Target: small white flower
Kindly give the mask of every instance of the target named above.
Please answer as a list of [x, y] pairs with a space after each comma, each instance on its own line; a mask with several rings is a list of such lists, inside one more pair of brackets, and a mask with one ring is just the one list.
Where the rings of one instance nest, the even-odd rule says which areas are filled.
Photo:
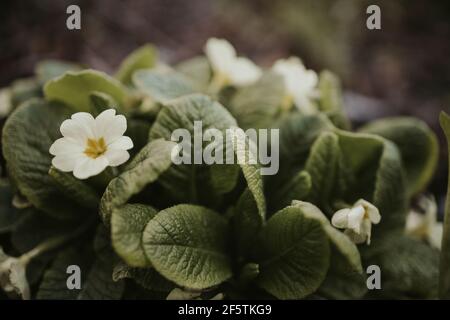
[[222, 39], [210, 38], [207, 42], [205, 48], [205, 54], [209, 60], [214, 73], [214, 77], [211, 84], [214, 85], [219, 89], [226, 85], [243, 86], [251, 84], [257, 81], [261, 77], [262, 73], [261, 69], [250, 60], [243, 57], [238, 57], [234, 48], [228, 41]]
[[411, 210], [407, 217], [406, 224], [406, 233], [414, 237], [422, 240], [426, 240], [430, 245], [438, 249], [441, 249], [441, 243], [443, 232], [443, 224], [437, 221], [437, 205], [435, 200], [433, 196], [428, 197], [424, 196], [420, 198], [419, 204], [422, 208], [425, 213], [426, 214], [422, 214], [413, 210]]
[[85, 179], [100, 173], [108, 166], [116, 167], [122, 164], [128, 160], [130, 156], [127, 151], [133, 147], [133, 141], [128, 137], [123, 135], [127, 128], [126, 118], [122, 115], [115, 115], [116, 111], [112, 108], [104, 111], [94, 119], [91, 114], [84, 112], [79, 112], [72, 115], [70, 119], [64, 121], [61, 125], [60, 130], [64, 137], [55, 141], [50, 148], [49, 153], [55, 156], [52, 160], [52, 165], [56, 168], [64, 172], [69, 172], [73, 171], [74, 176], [79, 179]]
[[361, 199], [354, 204], [352, 208], [341, 209], [334, 214], [332, 218], [332, 225], [338, 228], [346, 229], [344, 233], [348, 235], [352, 241], [358, 244], [366, 241], [369, 246], [371, 239], [371, 232], [372, 224], [377, 224], [381, 221], [381, 216], [378, 209], [372, 204], [365, 200]]
[[291, 57], [288, 59], [280, 59], [275, 62], [272, 68], [274, 72], [282, 76], [285, 84], [286, 96], [286, 104], [291, 105], [293, 102], [298, 108], [306, 113], [310, 114], [316, 111], [310, 100], [317, 96], [316, 87], [318, 83], [318, 75], [312, 70], [307, 70], [298, 57]]

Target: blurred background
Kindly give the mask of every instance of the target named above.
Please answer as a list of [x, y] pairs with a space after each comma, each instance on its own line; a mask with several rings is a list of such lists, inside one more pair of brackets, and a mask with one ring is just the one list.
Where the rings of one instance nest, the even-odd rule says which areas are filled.
[[[8, 85], [12, 80], [32, 75], [35, 63], [43, 59], [54, 58], [76, 61], [103, 71], [112, 72], [129, 52], [144, 43], [151, 42], [159, 47], [161, 60], [172, 63], [200, 54], [207, 39], [212, 36], [226, 38], [235, 45], [239, 53], [247, 55], [263, 66], [270, 66], [276, 58], [298, 55], [308, 67], [316, 70], [329, 69], [341, 77], [345, 91], [345, 106], [350, 117], [356, 125], [381, 117], [395, 115], [413, 115], [424, 120], [436, 131], [442, 144], [444, 140], [438, 125], [438, 114], [441, 109], [449, 111], [450, 101], [450, 1], [402, 0], [369, 1], [363, 0], [132, 0], [125, 1], [113, 0], [58, 0], [1, 0], [0, 7], [0, 87]], [[67, 30], [66, 25], [66, 7], [75, 3], [81, 7], [81, 30]], [[381, 9], [381, 30], [367, 30], [366, 25], [366, 7], [376, 3]], [[439, 170], [431, 190], [443, 195], [446, 185], [446, 148], [443, 147]]]

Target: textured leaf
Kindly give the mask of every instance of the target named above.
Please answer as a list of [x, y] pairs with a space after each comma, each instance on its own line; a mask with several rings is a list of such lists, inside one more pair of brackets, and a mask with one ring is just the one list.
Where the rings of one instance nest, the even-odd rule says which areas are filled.
[[346, 203], [351, 204], [362, 198], [374, 204], [379, 210], [382, 218], [380, 224], [375, 226], [372, 239], [372, 246], [376, 246], [377, 238], [381, 238], [384, 232], [403, 230], [405, 224], [406, 206], [406, 193], [404, 172], [399, 151], [393, 143], [376, 135], [352, 133], [339, 130], [338, 135], [342, 158], [340, 168], [337, 191]]
[[12, 205], [12, 200], [14, 195], [11, 187], [8, 182], [4, 180], [0, 180], [0, 233], [8, 232], [14, 227], [22, 216], [20, 211]]
[[108, 109], [114, 108], [118, 108], [117, 104], [111, 96], [105, 93], [96, 91], [92, 91], [89, 96], [90, 102], [91, 103], [89, 112], [95, 117], [99, 115], [102, 112]]
[[309, 173], [305, 171], [301, 171], [291, 179], [283, 186], [275, 191], [274, 194], [269, 194], [268, 196], [271, 200], [271, 207], [278, 210], [287, 206], [291, 204], [293, 200], [305, 200], [309, 194], [311, 190], [312, 184], [311, 177]]
[[280, 76], [272, 73], [267, 73], [256, 83], [239, 89], [230, 102], [230, 111], [234, 117], [238, 120], [239, 126], [245, 129], [250, 128], [268, 128], [272, 127], [276, 119], [280, 115], [281, 109], [281, 105], [285, 95], [285, 91], [284, 84]]
[[[450, 161], [449, 163], [449, 171], [447, 193], [446, 199], [445, 210], [444, 222], [443, 223], [444, 227], [441, 250], [440, 263], [439, 296], [442, 299], [450, 299]], [[444, 132], [447, 140], [448, 146], [447, 152], [450, 152], [450, 117], [446, 113], [442, 112], [440, 116], [440, 122], [442, 129]]]
[[316, 203], [325, 208], [327, 208], [336, 179], [339, 161], [340, 150], [339, 149], [338, 137], [334, 133], [324, 132], [317, 139], [314, 143], [311, 148], [310, 154], [305, 165], [305, 169], [311, 177], [311, 189], [308, 196], [311, 202]]
[[[106, 261], [100, 258], [95, 259], [89, 249], [84, 246], [75, 246], [62, 251], [55, 259], [50, 267], [45, 273], [37, 294], [37, 299], [56, 300], [80, 299], [83, 300], [116, 300], [121, 298], [124, 290], [124, 281], [113, 281], [112, 276], [113, 261]], [[69, 276], [66, 271], [69, 265], [76, 265], [80, 267], [81, 273], [81, 289], [77, 289], [69, 290], [66, 283]]]
[[146, 93], [157, 102], [165, 104], [171, 100], [194, 92], [192, 85], [187, 78], [180, 74], [174, 72], [158, 71], [142, 70], [135, 73], [133, 77], [133, 82], [137, 88]]
[[59, 77], [48, 81], [44, 87], [44, 91], [45, 97], [49, 100], [55, 100], [63, 102], [77, 111], [89, 111], [91, 106], [90, 95], [93, 92], [102, 92], [109, 95], [113, 98], [117, 105], [123, 106], [126, 94], [125, 90], [119, 82], [105, 73], [93, 70], [85, 70], [77, 72], [70, 71]]
[[142, 234], [147, 224], [157, 213], [156, 209], [146, 205], [136, 204], [128, 204], [113, 210], [111, 221], [111, 234], [113, 246], [117, 253], [128, 265], [136, 267], [145, 267], [149, 265], [142, 246]]
[[229, 232], [225, 219], [213, 211], [203, 207], [191, 205], [179, 205], [161, 211], [148, 223], [143, 235], [143, 244], [147, 257], [158, 272], [168, 279], [181, 286], [196, 289], [203, 289], [220, 284], [232, 276], [231, 265], [227, 250]]
[[39, 81], [43, 84], [52, 79], [58, 77], [62, 75], [68, 71], [78, 71], [82, 68], [78, 65], [73, 63], [59, 60], [45, 60], [40, 62], [36, 65], [35, 72]]
[[[166, 104], [159, 114], [150, 132], [150, 140], [162, 138], [166, 140], [171, 140], [173, 130], [182, 129], [187, 129], [190, 134], [190, 140], [186, 141], [181, 141], [179, 145], [190, 143], [191, 149], [190, 161], [194, 163], [194, 152], [203, 150], [208, 146], [209, 142], [203, 142], [201, 148], [194, 149], [194, 137], [199, 134], [194, 128], [194, 121], [201, 121], [203, 132], [211, 128], [217, 129], [225, 135], [225, 130], [235, 126], [236, 122], [223, 106], [206, 96], [198, 94], [194, 94], [174, 100]], [[217, 167], [213, 165], [200, 164], [173, 164], [167, 172], [161, 176], [159, 181], [168, 192], [179, 202], [186, 202], [208, 204], [214, 204], [221, 193], [230, 189], [229, 187], [225, 188], [221, 186], [217, 187], [217, 181], [219, 177], [212, 178], [212, 175], [219, 173], [222, 179], [222, 173], [218, 172]], [[202, 190], [208, 190], [209, 197], [200, 197]], [[222, 152], [225, 158], [226, 152]], [[233, 174], [230, 177], [236, 178]]]
[[293, 201], [292, 206], [300, 208], [305, 215], [313, 217], [321, 221], [326, 232], [330, 240], [335, 258], [341, 259], [340, 263], [347, 273], [356, 273], [361, 274], [362, 272], [361, 258], [357, 246], [351, 241], [349, 237], [339, 230], [333, 227], [328, 219], [320, 210], [320, 209], [311, 203], [302, 201]]
[[260, 273], [256, 280], [258, 285], [279, 299], [300, 299], [314, 292], [320, 285], [324, 279], [328, 269], [330, 250], [328, 237], [321, 220], [314, 216], [305, 214], [301, 209], [295, 206], [290, 206], [278, 212], [270, 218], [260, 236], [259, 243], [255, 245], [256, 255], [256, 261], [259, 265]]
[[53, 141], [60, 137], [59, 128], [61, 123], [70, 116], [71, 110], [63, 106], [38, 100], [31, 100], [17, 109], [8, 119], [4, 127], [2, 139], [3, 154], [6, 159], [9, 175], [22, 194], [37, 208], [58, 218], [77, 217], [83, 214], [86, 210], [75, 204], [61, 192], [54, 181], [48, 173], [51, 165], [51, 156], [48, 151]]
[[100, 198], [95, 189], [88, 184], [76, 178], [70, 173], [65, 173], [60, 171], [52, 166], [49, 171], [49, 174], [56, 183], [57, 186], [63, 194], [77, 203], [81, 206], [92, 209], [95, 209], [99, 206]]
[[111, 180], [102, 197], [100, 207], [100, 212], [104, 221], [108, 223], [113, 209], [123, 205], [134, 195], [140, 192], [145, 186], [154, 182], [159, 178], [162, 173], [168, 169], [171, 164], [171, 153], [172, 149], [176, 144], [159, 139], [151, 142], [138, 153], [119, 176]]
[[114, 281], [118, 281], [121, 279], [133, 279], [134, 282], [140, 286], [148, 290], [155, 292], [165, 292], [167, 293], [175, 287], [175, 285], [160, 275], [155, 269], [150, 267], [146, 268], [133, 268], [124, 264], [119, 264], [114, 268], [113, 277]]
[[157, 52], [154, 46], [149, 44], [147, 44], [134, 51], [124, 59], [119, 68], [116, 74], [116, 78], [123, 83], [127, 85], [131, 84], [133, 75], [137, 70], [151, 68], [155, 66], [157, 59]]
[[265, 217], [261, 217], [254, 197], [248, 188], [246, 188], [240, 197], [237, 203], [233, 220], [234, 224], [236, 241], [235, 241], [239, 255], [245, 256], [247, 252], [252, 246], [265, 222]]
[[406, 185], [409, 195], [412, 196], [424, 190], [434, 174], [437, 164], [439, 152], [437, 138], [431, 129], [422, 121], [417, 119], [405, 117], [400, 117], [396, 118], [392, 118], [375, 121], [359, 130], [363, 132], [376, 134], [394, 142], [399, 149], [406, 172]]
[[372, 292], [376, 295], [378, 293], [381, 297], [389, 299], [417, 299], [436, 298], [438, 289], [439, 259], [439, 255], [438, 251], [428, 246], [422, 242], [402, 235], [394, 235], [385, 238], [378, 254], [376, 254], [366, 261], [369, 265], [374, 263], [380, 267], [382, 274], [381, 290], [375, 290], [381, 292]]

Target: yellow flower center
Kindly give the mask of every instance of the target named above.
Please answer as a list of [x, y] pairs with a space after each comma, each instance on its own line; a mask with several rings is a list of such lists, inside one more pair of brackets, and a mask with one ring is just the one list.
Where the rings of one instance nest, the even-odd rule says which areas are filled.
[[94, 159], [102, 155], [106, 152], [107, 149], [105, 141], [103, 137], [97, 140], [95, 139], [87, 139], [87, 146], [84, 152], [87, 156], [92, 158]]

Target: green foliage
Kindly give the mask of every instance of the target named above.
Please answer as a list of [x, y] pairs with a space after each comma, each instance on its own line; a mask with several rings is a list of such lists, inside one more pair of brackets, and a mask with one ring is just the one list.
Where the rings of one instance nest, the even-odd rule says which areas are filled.
[[[409, 118], [380, 119], [352, 133], [344, 109], [339, 78], [327, 71], [320, 73], [315, 95], [310, 101], [315, 113], [306, 115], [291, 104], [282, 77], [268, 70], [253, 84], [237, 87], [228, 85], [217, 92], [211, 90], [212, 68], [206, 57], [194, 57], [171, 68], [157, 63], [156, 48], [147, 44], [129, 55], [119, 67], [114, 77], [62, 61], [45, 61], [36, 66], [36, 77], [16, 81], [0, 91], [2, 117], [7, 118], [3, 127], [1, 147], [6, 164], [0, 180], [0, 246], [8, 249], [2, 256], [2, 287], [26, 297], [29, 284], [31, 297], [41, 299], [164, 299], [175, 288], [193, 291], [204, 297], [223, 292], [226, 298], [259, 298], [298, 299], [320, 297], [329, 299], [392, 298], [436, 298], [438, 289], [438, 252], [421, 241], [404, 236], [405, 218], [413, 197], [426, 189], [437, 165], [438, 146], [435, 135], [424, 122]], [[109, 108], [118, 108], [127, 120], [126, 135], [134, 141], [130, 160], [85, 181], [52, 167], [49, 147], [60, 136], [60, 124], [76, 112], [88, 112], [95, 116]], [[372, 226], [372, 243], [357, 245], [342, 231], [331, 225], [331, 219], [337, 210], [350, 207], [360, 199], [367, 200], [380, 210], [381, 222]], [[234, 164], [174, 163], [173, 157], [180, 154], [182, 145], [194, 155], [198, 132], [197, 121], [201, 121], [202, 130], [214, 129], [231, 141], [231, 150], [219, 143], [219, 152], [234, 159]], [[279, 128], [279, 170], [274, 176], [262, 176], [259, 155], [250, 148], [253, 143], [242, 129]], [[449, 298], [450, 232], [447, 209], [440, 263], [440, 297]], [[383, 290], [368, 291], [363, 266], [380, 265]], [[79, 265], [83, 271], [81, 290], [69, 290], [66, 285], [68, 265]], [[4, 270], [20, 273], [20, 280], [13, 287]], [[184, 128], [191, 136], [173, 142], [173, 133]], [[442, 114], [441, 123], [446, 135], [450, 135], [450, 119]], [[205, 138], [200, 145], [202, 152], [212, 145]], [[19, 257], [9, 261], [10, 252]], [[10, 264], [26, 259], [26, 264]]]

